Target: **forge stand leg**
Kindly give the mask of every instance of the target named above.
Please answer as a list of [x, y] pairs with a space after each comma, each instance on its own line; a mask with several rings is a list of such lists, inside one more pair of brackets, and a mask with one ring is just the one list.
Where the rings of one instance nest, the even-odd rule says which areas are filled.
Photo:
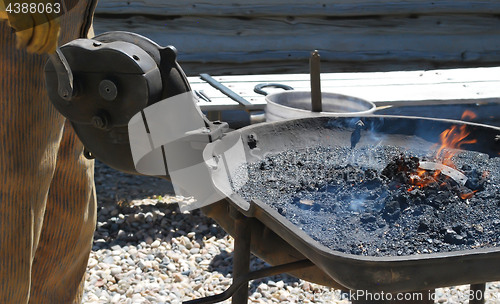
[[[241, 214], [237, 214], [235, 217], [235, 235], [233, 236], [235, 241], [233, 259], [233, 281], [248, 274], [250, 266], [250, 251], [251, 237], [250, 220]], [[248, 301], [248, 294], [249, 290], [247, 282], [234, 293], [232, 297], [232, 304], [246, 304]]]

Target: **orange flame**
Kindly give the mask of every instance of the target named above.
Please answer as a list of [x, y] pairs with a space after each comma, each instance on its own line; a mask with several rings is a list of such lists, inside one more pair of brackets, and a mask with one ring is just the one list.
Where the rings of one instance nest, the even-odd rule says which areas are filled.
[[[456, 168], [451, 160], [451, 158], [457, 153], [452, 150], [460, 149], [462, 145], [467, 144], [472, 144], [477, 142], [476, 138], [467, 140], [466, 139], [470, 133], [467, 129], [466, 125], [454, 125], [440, 134], [440, 139], [441, 145], [436, 153], [436, 157], [441, 159], [443, 164], [453, 168]], [[471, 111], [467, 110], [462, 114], [462, 120], [469, 119], [474, 119], [477, 115]]]
[[[440, 141], [435, 155], [437, 159], [440, 159], [443, 164], [452, 168], [456, 169], [456, 168], [451, 158], [456, 154], [456, 150], [460, 149], [462, 145], [476, 143], [477, 139], [467, 139], [470, 133], [467, 129], [466, 125], [454, 125], [440, 134]], [[411, 175], [410, 178], [412, 186], [407, 191], [412, 191], [417, 188], [423, 188], [433, 183], [436, 183], [441, 172], [437, 170], [432, 174], [425, 170], [419, 168], [416, 173]], [[467, 110], [462, 114], [462, 120], [471, 120], [476, 118], [476, 114], [471, 111]], [[473, 196], [476, 191], [468, 193], [461, 193], [460, 196], [463, 199], [467, 199]]]

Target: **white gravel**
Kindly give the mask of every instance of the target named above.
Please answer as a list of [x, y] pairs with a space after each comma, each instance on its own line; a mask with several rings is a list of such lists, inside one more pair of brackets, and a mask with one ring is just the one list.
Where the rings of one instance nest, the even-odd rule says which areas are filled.
[[[233, 239], [211, 220], [197, 211], [181, 215], [175, 202], [179, 199], [171, 196], [173, 192], [170, 183], [151, 177], [130, 176], [110, 169], [104, 165], [96, 163], [96, 182], [99, 204], [97, 229], [95, 233], [93, 250], [89, 262], [83, 303], [175, 303], [220, 293], [227, 289], [231, 283]], [[346, 293], [285, 275], [280, 275], [251, 282], [250, 287], [249, 303], [350, 303]], [[467, 303], [469, 287], [467, 285], [448, 288], [436, 289], [436, 303]], [[487, 283], [486, 296], [486, 303], [500, 303], [500, 282]], [[254, 257], [251, 262], [252, 269], [258, 269], [267, 265], [262, 261]]]

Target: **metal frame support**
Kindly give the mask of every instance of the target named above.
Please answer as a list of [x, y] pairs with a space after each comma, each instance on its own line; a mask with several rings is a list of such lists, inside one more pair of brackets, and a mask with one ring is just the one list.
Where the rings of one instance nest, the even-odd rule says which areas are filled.
[[[235, 216], [235, 235], [233, 236], [235, 241], [234, 247], [233, 264], [233, 280], [237, 280], [242, 277], [244, 277], [249, 273], [250, 265], [250, 260], [251, 250], [250, 252], [251, 237], [250, 220], [240, 213]], [[248, 283], [242, 285], [232, 296], [232, 304], [246, 304], [248, 301], [248, 294], [249, 290]]]
[[237, 290], [243, 285], [248, 283], [249, 281], [257, 279], [271, 276], [309, 267], [314, 265], [311, 261], [307, 260], [301, 260], [299, 261], [265, 268], [250, 272], [246, 275], [233, 280], [232, 285], [225, 291], [223, 293], [207, 297], [183, 302], [183, 304], [211, 304], [221, 302], [230, 298], [234, 293]]
[[228, 210], [235, 223], [235, 232], [233, 236], [235, 241], [233, 255], [233, 283], [227, 290], [220, 294], [184, 302], [184, 304], [209, 304], [221, 302], [232, 297], [232, 304], [243, 304], [248, 303], [249, 281], [261, 278], [279, 274], [313, 266], [314, 264], [308, 260], [303, 260], [276, 266], [269, 267], [250, 272], [251, 240], [251, 227], [252, 219], [245, 216], [234, 208]]
[[[209, 304], [221, 302], [232, 297], [232, 304], [244, 304], [248, 303], [249, 281], [278, 274], [284, 273], [303, 268], [306, 268], [314, 265], [310, 260], [304, 260], [266, 268], [250, 272], [251, 240], [251, 227], [252, 219], [245, 216], [238, 211], [234, 207], [230, 207], [228, 211], [230, 215], [234, 220], [235, 231], [233, 237], [235, 241], [233, 255], [233, 283], [227, 290], [220, 294], [198, 299], [182, 302], [185, 304]], [[421, 294], [420, 300], [398, 301], [377, 301], [376, 303], [382, 304], [403, 303], [412, 304], [410, 303], [429, 304], [434, 303], [433, 296], [434, 290], [426, 290], [422, 291], [411, 292], [412, 295]], [[485, 283], [480, 284], [470, 284], [470, 290], [474, 295], [481, 294], [481, 298], [474, 299], [470, 300], [469, 304], [485, 304], [484, 299]], [[373, 299], [362, 298], [352, 300], [352, 304], [357, 304], [374, 303]]]

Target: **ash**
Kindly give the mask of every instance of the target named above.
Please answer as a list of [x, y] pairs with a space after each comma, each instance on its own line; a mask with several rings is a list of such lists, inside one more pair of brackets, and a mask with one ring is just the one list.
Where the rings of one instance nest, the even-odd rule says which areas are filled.
[[[454, 185], [452, 180], [420, 189], [410, 187], [399, 172], [389, 173], [395, 162], [406, 161], [409, 167], [414, 167], [417, 160], [433, 160], [428, 151], [406, 151], [399, 147], [389, 146], [354, 149], [347, 148], [313, 147], [295, 151], [291, 150], [268, 156], [260, 161], [239, 169], [248, 171], [248, 182], [236, 192], [247, 200], [258, 198], [276, 210], [288, 220], [321, 244], [332, 250], [358, 255], [375, 256], [399, 256], [495, 247], [499, 246], [500, 223], [500, 158], [469, 151], [460, 152], [452, 159], [457, 168], [467, 176], [468, 180], [465, 186]], [[465, 190], [469, 193], [476, 191], [470, 198], [460, 198], [460, 193]]]

